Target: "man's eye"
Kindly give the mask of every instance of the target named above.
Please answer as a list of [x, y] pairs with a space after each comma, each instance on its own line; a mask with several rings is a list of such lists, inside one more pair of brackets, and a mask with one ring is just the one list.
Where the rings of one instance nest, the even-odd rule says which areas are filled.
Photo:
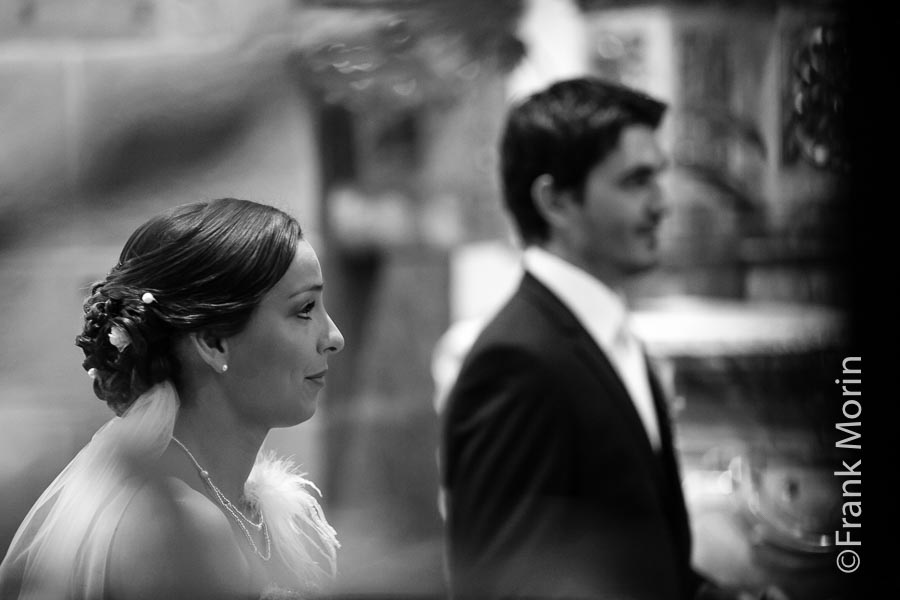
[[652, 180], [652, 176], [648, 174], [641, 174], [630, 177], [626, 182], [627, 185], [636, 187], [648, 185]]

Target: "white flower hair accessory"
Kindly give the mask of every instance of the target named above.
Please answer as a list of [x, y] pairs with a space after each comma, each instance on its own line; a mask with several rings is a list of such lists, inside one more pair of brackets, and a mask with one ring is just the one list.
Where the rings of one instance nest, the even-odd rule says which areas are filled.
[[127, 332], [121, 327], [114, 324], [109, 334], [109, 342], [120, 352], [124, 351], [130, 344], [131, 340]]

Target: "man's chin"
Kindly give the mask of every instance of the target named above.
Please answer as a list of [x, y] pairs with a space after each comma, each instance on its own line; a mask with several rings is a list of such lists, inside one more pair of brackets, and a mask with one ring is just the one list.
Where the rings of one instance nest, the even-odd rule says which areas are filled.
[[634, 276], [645, 275], [659, 268], [661, 260], [657, 255], [652, 257], [646, 257], [644, 260], [636, 261], [632, 264], [631, 275]]

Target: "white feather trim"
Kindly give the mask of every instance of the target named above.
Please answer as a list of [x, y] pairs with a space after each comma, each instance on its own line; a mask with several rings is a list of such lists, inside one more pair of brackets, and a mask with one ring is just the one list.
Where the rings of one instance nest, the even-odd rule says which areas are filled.
[[333, 578], [336, 573], [336, 551], [340, 546], [335, 531], [327, 521], [320, 505], [310, 490], [321, 496], [321, 492], [289, 458], [280, 458], [271, 451], [260, 451], [245, 486], [245, 496], [264, 516], [272, 541], [273, 551], [298, 578], [300, 584], [306, 588], [317, 588], [324, 578]]

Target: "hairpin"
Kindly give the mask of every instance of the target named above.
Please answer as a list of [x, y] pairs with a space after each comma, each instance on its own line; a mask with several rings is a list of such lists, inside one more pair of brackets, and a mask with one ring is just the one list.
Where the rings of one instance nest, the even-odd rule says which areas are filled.
[[141, 299], [144, 304], [151, 304], [155, 302], [156, 300], [153, 294], [149, 292], [145, 292], [142, 296]]
[[108, 335], [110, 343], [118, 349], [119, 353], [123, 351], [130, 345], [131, 341], [130, 337], [126, 331], [121, 327], [117, 325], [113, 325]]

